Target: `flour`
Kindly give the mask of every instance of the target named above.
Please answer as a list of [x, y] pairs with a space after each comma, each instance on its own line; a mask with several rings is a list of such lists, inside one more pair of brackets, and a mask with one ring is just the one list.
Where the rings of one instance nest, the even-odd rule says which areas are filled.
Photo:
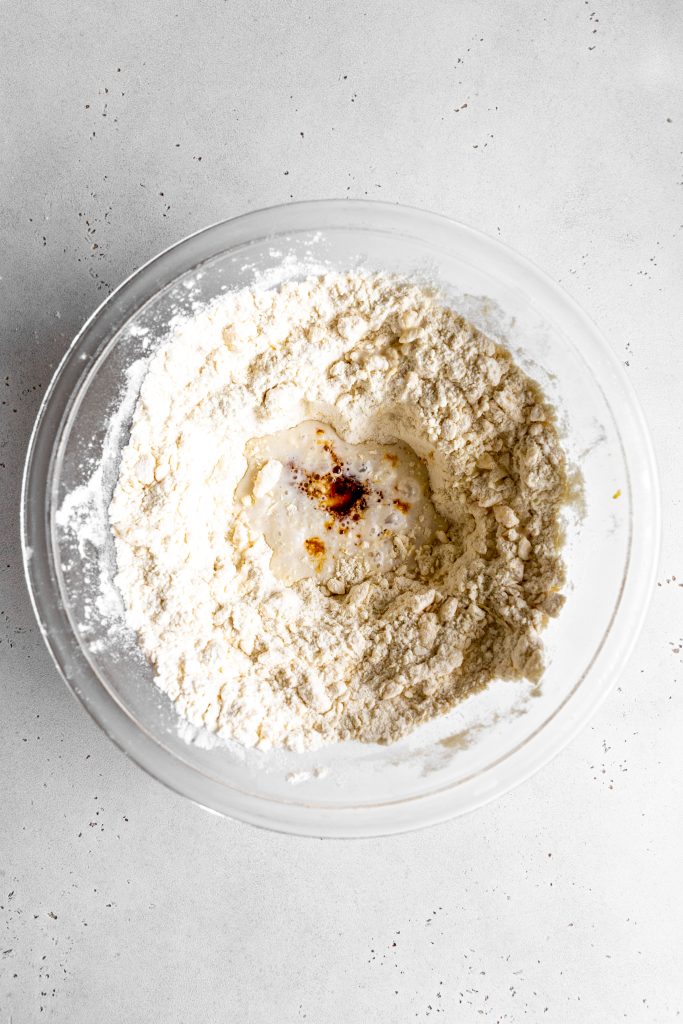
[[[553, 412], [535, 383], [516, 366], [509, 354], [444, 305], [438, 293], [401, 279], [374, 274], [327, 275], [227, 295], [180, 325], [150, 361], [110, 509], [118, 562], [117, 580], [128, 619], [154, 669], [156, 681], [190, 722], [249, 746], [306, 749], [334, 740], [393, 741], [421, 722], [443, 713], [494, 678], [539, 680], [543, 667], [541, 629], [562, 608], [561, 507], [567, 495], [566, 467]], [[400, 445], [415, 479], [429, 481], [412, 520], [381, 519], [386, 483], [339, 526], [339, 509], [322, 503], [325, 467], [316, 464], [315, 487], [301, 484], [307, 456], [301, 448], [286, 457], [286, 433], [307, 423], [320, 424], [345, 447], [343, 460], [354, 462], [351, 446], [361, 446], [354, 477], [330, 456], [331, 483], [352, 478], [368, 490], [374, 459]], [[297, 512], [296, 498], [282, 498], [285, 485], [317, 503], [318, 512]], [[315, 538], [288, 534], [286, 514], [293, 523], [315, 524]], [[373, 564], [372, 530], [383, 553]], [[308, 554], [314, 561], [309, 572], [299, 569]], [[296, 553], [274, 547], [296, 545]]]

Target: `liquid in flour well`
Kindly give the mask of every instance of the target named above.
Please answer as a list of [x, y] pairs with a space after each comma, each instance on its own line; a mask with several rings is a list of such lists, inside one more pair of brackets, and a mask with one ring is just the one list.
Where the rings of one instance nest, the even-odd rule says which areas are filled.
[[346, 561], [362, 566], [364, 576], [390, 571], [402, 563], [410, 564], [416, 550], [433, 539], [435, 532], [444, 525], [431, 502], [427, 469], [415, 453], [402, 443], [384, 445], [370, 441], [356, 445], [343, 441], [327, 424], [309, 420], [293, 428], [248, 442], [246, 451], [249, 467], [235, 494], [245, 504], [247, 521], [254, 531], [262, 534], [272, 551], [271, 570], [288, 584], [311, 576], [325, 582], [336, 576]]

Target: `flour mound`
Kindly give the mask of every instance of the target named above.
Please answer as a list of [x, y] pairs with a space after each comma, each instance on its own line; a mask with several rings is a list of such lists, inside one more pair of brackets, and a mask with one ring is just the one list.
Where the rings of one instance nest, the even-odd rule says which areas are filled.
[[[376, 274], [332, 274], [229, 295], [180, 325], [152, 359], [141, 390], [110, 511], [118, 562], [117, 580], [129, 621], [154, 668], [156, 681], [190, 722], [252, 746], [301, 750], [339, 739], [389, 742], [454, 705], [495, 678], [539, 680], [544, 666], [540, 630], [563, 606], [560, 511], [567, 494], [566, 466], [553, 410], [508, 353], [447, 307], [437, 292], [402, 279]], [[425, 465], [439, 528], [418, 544], [387, 534], [397, 550], [382, 571], [372, 571], [370, 558], [338, 558], [332, 580], [312, 576], [287, 583], [272, 570], [273, 554], [240, 492], [257, 440], [310, 422], [325, 424], [347, 445], [401, 445]], [[269, 462], [256, 474], [257, 488], [277, 488], [283, 469]]]

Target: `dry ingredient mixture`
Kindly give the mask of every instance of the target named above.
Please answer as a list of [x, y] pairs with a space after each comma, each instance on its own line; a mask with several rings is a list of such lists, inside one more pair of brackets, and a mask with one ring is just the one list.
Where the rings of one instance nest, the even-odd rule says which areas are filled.
[[567, 496], [566, 465], [553, 410], [508, 353], [447, 307], [436, 291], [399, 278], [370, 273], [327, 274], [269, 289], [234, 292], [179, 326], [152, 359], [138, 401], [110, 511], [126, 617], [155, 669], [156, 681], [189, 721], [249, 746], [306, 749], [334, 740], [392, 741], [496, 678], [539, 680], [543, 666], [540, 630], [563, 606], [560, 511]]

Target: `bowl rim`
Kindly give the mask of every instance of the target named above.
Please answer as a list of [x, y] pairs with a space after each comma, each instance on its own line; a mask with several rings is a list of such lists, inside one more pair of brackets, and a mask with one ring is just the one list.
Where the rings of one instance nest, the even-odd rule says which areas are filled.
[[[602, 333], [574, 299], [535, 264], [499, 240], [442, 214], [378, 200], [321, 199], [270, 206], [218, 221], [177, 241], [140, 266], [100, 303], [74, 337], [55, 370], [42, 401], [29, 440], [22, 481], [20, 523], [24, 571], [33, 610], [44, 641], [63, 680], [101, 728], [122, 751], [158, 781], [210, 811], [281, 832], [324, 837], [365, 837], [392, 834], [436, 824], [478, 808], [522, 783], [562, 751], [605, 700], [634, 647], [648, 610], [658, 565], [661, 529], [660, 495], [655, 456], [646, 421], [626, 373]], [[236, 234], [273, 216], [288, 222], [260, 235], [246, 235], [246, 241], [308, 230], [300, 224], [301, 217], [321, 215], [324, 210], [339, 222], [322, 230], [346, 226], [353, 213], [385, 222], [390, 230], [415, 226], [421, 239], [429, 226], [438, 234], [461, 233], [477, 244], [492, 247], [517, 276], [528, 279], [566, 309], [616, 380], [627, 408], [620, 416], [618, 426], [627, 414], [633, 444], [625, 464], [638, 463], [637, 481], [631, 472], [627, 488], [637, 487], [642, 527], [631, 534], [621, 587], [608, 627], [587, 669], [568, 694], [543, 723], [503, 756], [471, 775], [429, 793], [378, 804], [335, 809], [247, 794], [204, 775], [200, 769], [180, 760], [133, 719], [115, 696], [102, 684], [81, 647], [59, 595], [59, 570], [52, 560], [50, 490], [55, 456], [84, 368], [82, 346], [89, 344], [91, 332], [108, 312], [122, 320], [109, 334], [110, 338], [160, 290], [215, 254], [176, 270], [163, 283], [129, 306], [129, 293], [135, 286], [150, 285], [188, 246], [230, 229]], [[580, 686], [599, 658], [604, 662], [597, 685]], [[613, 628], [617, 617], [630, 628], [616, 639]], [[509, 775], [502, 781], [497, 770], [504, 760]], [[377, 222], [366, 226], [379, 231]], [[221, 247], [227, 252], [236, 242]]]

